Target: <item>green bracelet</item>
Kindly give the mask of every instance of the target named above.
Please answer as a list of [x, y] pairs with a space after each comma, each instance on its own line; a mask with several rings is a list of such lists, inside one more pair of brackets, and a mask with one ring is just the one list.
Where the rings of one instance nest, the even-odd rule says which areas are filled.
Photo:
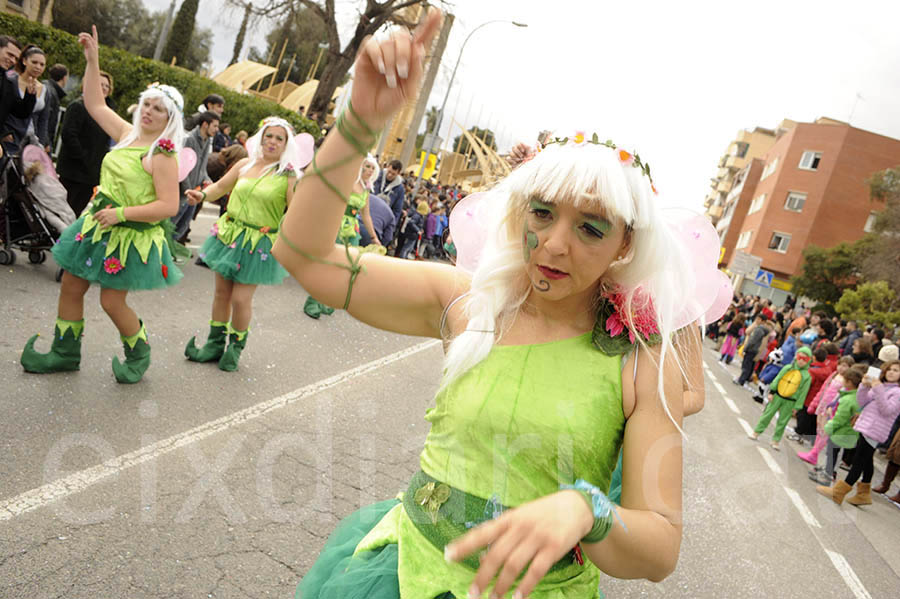
[[202, 197], [200, 201], [202, 202], [206, 200], [207, 194], [204, 190], [200, 190], [200, 192], [202, 195]]
[[591, 529], [582, 541], [586, 543], [596, 543], [604, 540], [612, 528], [615, 506], [600, 489], [579, 478], [574, 485], [560, 485], [561, 490], [569, 489], [574, 490], [585, 500], [594, 517], [594, 523]]
[[118, 206], [115, 210], [116, 215], [119, 222], [125, 222], [126, 220], [124, 213], [124, 207], [122, 206]]

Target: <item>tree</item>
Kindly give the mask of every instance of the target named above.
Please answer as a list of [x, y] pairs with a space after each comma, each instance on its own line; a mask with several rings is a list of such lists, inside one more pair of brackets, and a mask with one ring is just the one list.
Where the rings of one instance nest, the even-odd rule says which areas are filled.
[[36, 21], [40, 23], [43, 23], [44, 18], [47, 8], [49, 5], [51, 0], [40, 0], [38, 10]]
[[200, 0], [184, 0], [175, 18], [162, 55], [163, 62], [170, 62], [174, 56], [179, 64], [184, 63], [190, 47], [191, 47], [196, 15]]
[[323, 124], [334, 91], [342, 82], [352, 66], [358, 51], [364, 39], [378, 31], [382, 26], [390, 22], [396, 22], [409, 26], [416, 24], [404, 22], [399, 13], [402, 9], [416, 5], [426, 6], [427, 0], [366, 0], [361, 8], [358, 21], [351, 37], [341, 49], [335, 10], [335, 0], [266, 0], [265, 4], [261, 5], [260, 12], [269, 18], [278, 19], [298, 13], [301, 8], [307, 8], [325, 24], [328, 47], [325, 65], [319, 78], [318, 86], [309, 108], [309, 113], [318, 115], [319, 122]]
[[839, 315], [843, 318], [872, 323], [891, 324], [900, 324], [900, 300], [897, 295], [885, 281], [863, 283], [856, 288], [845, 290], [835, 307]]
[[[153, 56], [158, 36], [165, 18], [166, 10], [150, 14], [144, 7], [140, 0], [68, 0], [64, 2], [55, 2], [53, 10], [53, 26], [76, 35], [82, 31], [90, 31], [91, 24], [97, 25], [101, 43], [149, 58]], [[195, 31], [187, 55], [179, 58], [179, 65], [192, 70], [197, 70], [209, 64], [213, 38], [213, 33], [211, 29], [202, 28]]]
[[[484, 129], [474, 126], [468, 129], [468, 132], [482, 141], [493, 150], [497, 149], [494, 132], [489, 129]], [[469, 152], [469, 143], [467, 138], [461, 135], [454, 137], [453, 146], [453, 150], [463, 154]]]
[[865, 279], [874, 281], [884, 280], [896, 294], [900, 294], [900, 167], [877, 172], [867, 180], [872, 201], [884, 204], [884, 208], [877, 213], [873, 227], [873, 232], [868, 235], [869, 251], [861, 262], [861, 270]]
[[854, 244], [843, 242], [831, 248], [823, 248], [813, 245], [807, 246], [803, 251], [803, 264], [801, 274], [792, 277], [791, 282], [796, 293], [818, 301], [832, 304], [838, 301], [844, 291], [855, 286], [859, 279], [859, 259], [862, 248], [861, 241]]
[[[287, 41], [281, 63], [277, 65], [278, 70], [272, 82], [281, 82], [287, 73], [287, 79], [299, 85], [305, 81], [308, 73], [315, 63], [319, 52], [319, 43], [327, 42], [327, 27], [316, 14], [302, 7], [293, 17], [271, 31], [266, 37], [267, 47], [263, 50], [252, 48], [247, 56], [252, 60], [265, 63], [270, 54], [277, 60], [286, 39]], [[323, 68], [325, 64], [320, 64], [317, 73]], [[312, 78], [316, 78], [316, 73], [312, 73]]]

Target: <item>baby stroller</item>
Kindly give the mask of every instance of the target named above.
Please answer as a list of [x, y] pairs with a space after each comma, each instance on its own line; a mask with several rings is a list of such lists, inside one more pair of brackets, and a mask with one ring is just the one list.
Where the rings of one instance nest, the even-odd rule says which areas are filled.
[[[15, 249], [28, 253], [29, 263], [42, 264], [47, 258], [46, 252], [52, 248], [64, 228], [77, 219], [66, 200], [66, 190], [59, 181], [52, 163], [36, 138], [28, 137], [19, 155], [3, 156], [0, 168], [0, 265], [13, 265], [16, 259]], [[56, 281], [61, 280], [62, 270], [57, 269]]]

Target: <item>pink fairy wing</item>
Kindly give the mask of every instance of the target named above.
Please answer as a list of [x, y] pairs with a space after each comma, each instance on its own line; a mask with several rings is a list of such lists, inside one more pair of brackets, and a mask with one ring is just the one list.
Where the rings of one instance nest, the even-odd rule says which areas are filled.
[[718, 280], [718, 293], [714, 302], [704, 316], [704, 321], [708, 323], [716, 321], [724, 315], [730, 305], [733, 298], [733, 288], [730, 280], [726, 274], [717, 270]]
[[188, 146], [181, 149], [178, 155], [178, 178], [179, 182], [183, 181], [196, 165], [197, 163], [197, 156], [194, 150]]
[[315, 139], [308, 133], [304, 132], [294, 136], [294, 143], [296, 148], [298, 164], [294, 165], [298, 169], [304, 169], [312, 160], [315, 149]]
[[721, 294], [722, 276], [717, 266], [720, 244], [718, 234], [708, 219], [701, 215], [682, 209], [665, 210], [668, 225], [684, 249], [684, 255], [687, 261], [684, 265], [684, 270], [693, 273], [694, 283], [692, 295], [676, 318], [674, 328], [681, 328], [699, 319], [712, 310]]
[[469, 273], [473, 273], [476, 268], [487, 237], [487, 233], [482, 216], [482, 212], [485, 208], [486, 193], [473, 193], [461, 200], [454, 208], [449, 217], [449, 224], [450, 232], [457, 251], [456, 265]]

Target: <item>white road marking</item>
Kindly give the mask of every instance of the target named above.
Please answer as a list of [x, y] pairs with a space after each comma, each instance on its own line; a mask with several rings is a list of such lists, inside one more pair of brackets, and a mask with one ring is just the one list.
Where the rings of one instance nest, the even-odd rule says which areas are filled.
[[805, 522], [812, 528], [821, 528], [821, 525], [806, 505], [798, 493], [792, 488], [785, 486], [784, 489]]
[[757, 449], [760, 453], [770, 469], [777, 475], [782, 475], [783, 473], [780, 467], [768, 451], [762, 447], [757, 446]]
[[[833, 565], [857, 599], [872, 599], [864, 585], [846, 559], [841, 553], [829, 549], [819, 535], [821, 525], [797, 492], [790, 487], [782, 486], [800, 515], [825, 553], [827, 554]], [[758, 450], [769, 468], [777, 475], [783, 475], [783, 471], [769, 452], [764, 447], [756, 446]], [[727, 395], [724, 389], [713, 376], [710, 368], [703, 362], [704, 368], [710, 376], [716, 389], [721, 393], [725, 402], [733, 412], [739, 413], [735, 404]], [[751, 425], [743, 418], [738, 415], [737, 420], [747, 435], [753, 432]]]
[[0, 502], [0, 522], [4, 521], [45, 506], [52, 502], [84, 490], [90, 486], [134, 466], [159, 457], [212, 435], [242, 424], [303, 399], [344, 383], [382, 367], [436, 346], [440, 341], [433, 340], [419, 344], [372, 361], [223, 417], [200, 425], [192, 429], [104, 462], [93, 467], [79, 471], [55, 481]]
[[840, 553], [829, 550], [823, 546], [823, 548], [835, 567], [844, 579], [846, 583], [857, 599], [872, 599], [872, 598], [844, 556]]
[[727, 396], [723, 394], [723, 400], [733, 413], [740, 414], [740, 411], [735, 403]]

